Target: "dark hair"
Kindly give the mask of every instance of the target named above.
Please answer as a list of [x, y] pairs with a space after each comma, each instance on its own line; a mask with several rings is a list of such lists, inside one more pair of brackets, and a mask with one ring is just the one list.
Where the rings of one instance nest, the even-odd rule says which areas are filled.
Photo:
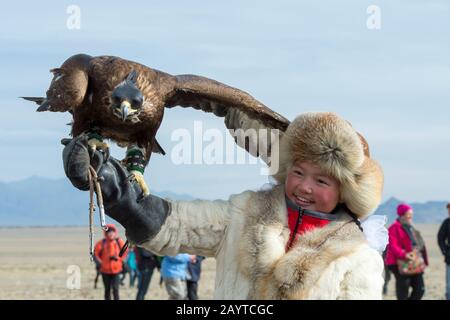
[[448, 203], [447, 203], [446, 207], [447, 209], [450, 208], [450, 202]]

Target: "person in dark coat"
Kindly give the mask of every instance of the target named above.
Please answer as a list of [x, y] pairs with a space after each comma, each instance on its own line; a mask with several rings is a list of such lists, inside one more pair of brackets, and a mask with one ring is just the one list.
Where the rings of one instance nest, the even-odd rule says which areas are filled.
[[448, 218], [445, 219], [440, 228], [438, 232], [438, 244], [442, 253], [445, 257], [446, 269], [446, 299], [450, 301], [450, 202], [447, 205], [448, 214]]
[[188, 277], [187, 282], [188, 300], [198, 300], [198, 283], [200, 279], [201, 269], [201, 263], [205, 258], [206, 257], [197, 255], [193, 255], [192, 257], [191, 255], [191, 260], [188, 264]]
[[137, 263], [137, 267], [139, 271], [140, 275], [138, 285], [138, 290], [136, 300], [144, 300], [146, 294], [148, 290], [154, 269], [156, 268], [160, 269], [160, 264], [158, 259], [156, 255], [149, 251], [141, 247], [136, 246], [135, 250]]

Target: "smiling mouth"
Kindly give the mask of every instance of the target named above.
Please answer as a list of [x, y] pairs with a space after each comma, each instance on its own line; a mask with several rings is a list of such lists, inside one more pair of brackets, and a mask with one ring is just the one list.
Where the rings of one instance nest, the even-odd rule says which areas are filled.
[[294, 194], [294, 196], [293, 194], [296, 203], [300, 206], [308, 206], [314, 204], [314, 201], [310, 200]]

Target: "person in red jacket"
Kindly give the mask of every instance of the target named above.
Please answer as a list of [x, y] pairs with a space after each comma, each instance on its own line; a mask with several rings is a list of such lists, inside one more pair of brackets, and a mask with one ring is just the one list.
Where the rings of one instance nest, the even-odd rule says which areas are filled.
[[[398, 219], [388, 228], [389, 236], [389, 242], [386, 253], [385, 262], [389, 269], [394, 274], [396, 281], [396, 294], [398, 300], [420, 300], [423, 296], [425, 292], [425, 286], [423, 278], [423, 272], [411, 275], [404, 275], [399, 273], [397, 262], [399, 260], [409, 260], [413, 259], [413, 251], [420, 253], [424, 259], [425, 265], [428, 265], [428, 259], [425, 244], [418, 230], [413, 227], [412, 223], [413, 215], [413, 208], [407, 204], [400, 204], [397, 208]], [[412, 287], [412, 291], [409, 295], [409, 287]]]
[[124, 241], [118, 237], [117, 230], [114, 224], [108, 224], [107, 227], [108, 227], [107, 231], [104, 231], [104, 239], [97, 242], [94, 249], [96, 262], [100, 267], [99, 268], [103, 281], [105, 289], [105, 295], [104, 293], [105, 300], [111, 300], [111, 290], [112, 288], [114, 300], [119, 300], [119, 290], [120, 274], [123, 268], [123, 260], [126, 255], [119, 257], [119, 254], [124, 245]]

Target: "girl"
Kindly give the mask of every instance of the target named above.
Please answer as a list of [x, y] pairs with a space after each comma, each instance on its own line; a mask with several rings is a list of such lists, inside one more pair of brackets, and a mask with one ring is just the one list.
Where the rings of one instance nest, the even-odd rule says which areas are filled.
[[[291, 123], [280, 142], [279, 172], [274, 175], [276, 182], [269, 190], [247, 191], [230, 197], [228, 201], [167, 201], [151, 195], [138, 202], [139, 188], [126, 180], [128, 174], [119, 161], [98, 151], [93, 156], [93, 162], [102, 178], [102, 188], [106, 213], [125, 226], [128, 240], [160, 255], [175, 255], [180, 252], [215, 257], [217, 262], [214, 299], [381, 299], [382, 293], [384, 264], [380, 254], [370, 246], [362, 231], [360, 219], [369, 215], [380, 203], [383, 181], [382, 169], [370, 157], [367, 144], [347, 121], [331, 113], [308, 113], [300, 116]], [[86, 186], [86, 170], [89, 158], [86, 138], [76, 137], [65, 149], [63, 158], [67, 176], [75, 186]]]

